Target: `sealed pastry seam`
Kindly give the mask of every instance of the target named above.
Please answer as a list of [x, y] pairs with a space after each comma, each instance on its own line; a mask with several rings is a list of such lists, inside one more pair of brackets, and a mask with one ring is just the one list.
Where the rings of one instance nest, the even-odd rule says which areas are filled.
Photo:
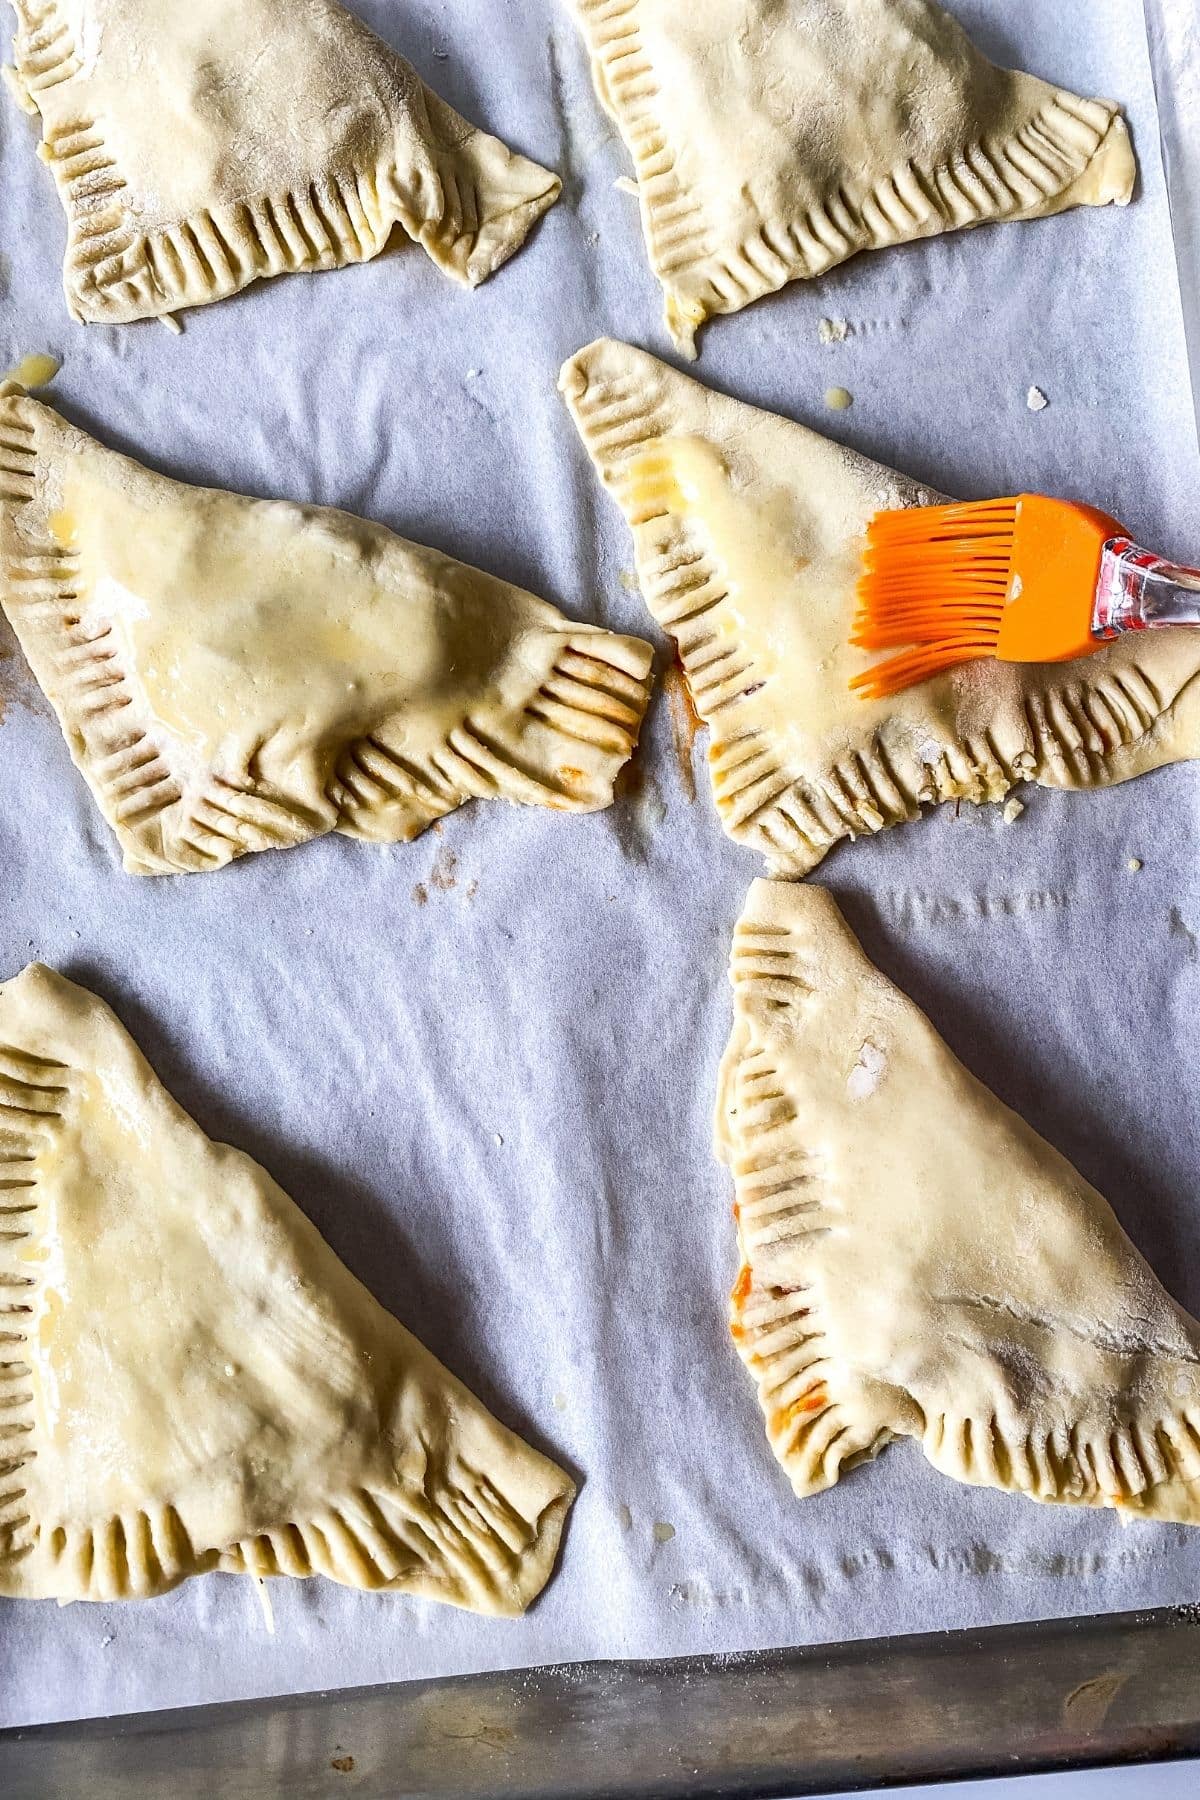
[[470, 798], [495, 798], [584, 812], [611, 804], [614, 777], [634, 749], [648, 694], [651, 651], [643, 642], [567, 621], [544, 601], [349, 515], [186, 487], [101, 448], [38, 401], [0, 391], [0, 598], [35, 674], [56, 709], [71, 751], [136, 873], [203, 872], [252, 851], [286, 847], [330, 831], [382, 842], [407, 840]]
[[1125, 1514], [1200, 1525], [1200, 1326], [1167, 1296], [1102, 1199], [1068, 1163], [962, 1069], [917, 1009], [870, 966], [824, 890], [757, 881], [735, 933], [731, 964], [736, 1019], [723, 1066], [717, 1120], [718, 1149], [733, 1170], [742, 1268], [730, 1302], [735, 1347], [756, 1382], [771, 1445], [800, 1496], [815, 1494], [898, 1437], [916, 1437], [932, 1465], [956, 1479], [1050, 1501], [1111, 1507]]
[[1178, 634], [1119, 645], [1079, 664], [1028, 666], [979, 664], [882, 703], [866, 703], [849, 692], [849, 677], [870, 660], [848, 644], [862, 534], [874, 510], [935, 502], [942, 497], [802, 427], [719, 395], [633, 347], [601, 339], [564, 365], [560, 385], [590, 456], [633, 532], [640, 584], [651, 613], [676, 643], [698, 714], [710, 730], [709, 760], [716, 803], [727, 834], [763, 855], [774, 874], [804, 875], [838, 843], [916, 819], [928, 805], [951, 800], [994, 803], [1023, 780], [1069, 789], [1109, 785], [1198, 752], [1200, 723], [1195, 676], [1200, 670], [1200, 647]]
[[360, 1286], [286, 1196], [247, 1156], [210, 1142], [166, 1095], [112, 1014], [95, 998], [38, 965], [0, 988], [0, 1593], [19, 1598], [118, 1600], [151, 1597], [205, 1572], [329, 1578], [355, 1588], [404, 1590], [487, 1613], [519, 1613], [549, 1578], [574, 1485], [558, 1468], [503, 1427]]
[[[943, 8], [913, 0], [898, 8], [881, 0], [824, 0], [800, 25], [782, 0], [706, 0], [685, 19], [670, 0], [570, 0], [589, 43], [597, 92], [616, 122], [634, 160], [650, 262], [665, 292], [667, 325], [682, 350], [692, 355], [696, 330], [713, 315], [734, 312], [793, 280], [814, 278], [855, 254], [977, 224], [1041, 217], [1075, 205], [1129, 202], [1137, 173], [1127, 131], [1115, 104], [1074, 95], [1031, 77], [991, 68]], [[879, 61], [866, 119], [862, 72]]]
[[409, 66], [333, 0], [310, 0], [300, 9], [272, 0], [201, 0], [184, 15], [166, 0], [13, 0], [19, 22], [15, 41], [16, 83], [44, 124], [41, 154], [52, 171], [69, 223], [64, 283], [71, 315], [86, 322], [126, 323], [225, 298], [260, 278], [362, 262], [380, 254], [398, 226], [453, 278], [474, 287], [508, 259], [561, 191], [558, 178], [465, 121], [421, 83]]

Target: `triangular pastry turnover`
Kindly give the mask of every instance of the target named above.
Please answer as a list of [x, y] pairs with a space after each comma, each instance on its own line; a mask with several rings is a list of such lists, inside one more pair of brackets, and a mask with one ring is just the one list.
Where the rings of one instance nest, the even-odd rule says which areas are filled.
[[916, 1437], [933, 1466], [956, 1479], [1051, 1501], [1113, 1507], [1126, 1514], [1200, 1525], [1200, 1326], [1169, 1298], [1102, 1198], [1065, 1160], [960, 1065], [919, 1010], [868, 962], [827, 892], [813, 886], [757, 881], [752, 885], [731, 951], [736, 1020], [722, 1069], [717, 1145], [733, 1169], [742, 1267], [732, 1298], [732, 1335], [758, 1389], [772, 1447], [800, 1496], [814, 1495], [897, 1437]]
[[611, 804], [614, 778], [633, 750], [648, 694], [651, 651], [644, 642], [566, 620], [554, 607], [526, 592], [340, 511], [253, 499], [179, 484], [101, 447], [40, 402], [0, 389], [0, 600], [132, 872], [150, 874], [211, 870], [249, 851], [288, 846], [332, 830], [377, 841], [406, 840], [475, 795], [585, 812]]
[[165, 1091], [113, 1014], [96, 997], [37, 964], [0, 988], [0, 1594], [21, 1598], [116, 1600], [152, 1597], [206, 1571], [303, 1577], [319, 1573], [352, 1588], [406, 1591], [490, 1614], [518, 1614], [536, 1597], [552, 1571], [573, 1482], [504, 1427], [351, 1276], [300, 1210], [246, 1154], [209, 1141]]
[[874, 658], [848, 644], [866, 524], [877, 509], [935, 503], [941, 496], [797, 424], [718, 394], [637, 349], [601, 340], [566, 363], [560, 384], [591, 457], [633, 529], [641, 587], [653, 615], [676, 641], [697, 710], [711, 731], [709, 757], [717, 805], [727, 834], [763, 855], [774, 874], [803, 875], [838, 842], [917, 818], [925, 805], [947, 800], [996, 801], [1021, 780], [1072, 789], [1116, 783], [1200, 752], [1200, 635], [1189, 633], [1137, 633], [1078, 663], [1037, 665], [976, 662], [886, 700], [871, 703], [850, 692], [848, 680]]
[[85, 322], [121, 323], [223, 299], [264, 276], [338, 267], [377, 256], [398, 226], [448, 274], [475, 286], [512, 255], [561, 190], [558, 178], [468, 123], [421, 82], [412, 68], [335, 0], [16, 0], [15, 74], [18, 91], [42, 120], [42, 154], [53, 172], [69, 223], [64, 279], [70, 313]]
[[856, 253], [991, 221], [1042, 217], [1074, 206], [1129, 202], [1137, 171], [1126, 128], [1113, 103], [1076, 97], [1029, 75], [996, 68], [975, 49], [952, 16], [927, 0], [652, 0], [570, 0], [589, 45], [595, 83], [634, 160], [650, 262], [665, 292], [667, 324], [680, 347], [691, 354], [697, 329], [712, 315], [731, 313], [794, 280], [818, 276]]

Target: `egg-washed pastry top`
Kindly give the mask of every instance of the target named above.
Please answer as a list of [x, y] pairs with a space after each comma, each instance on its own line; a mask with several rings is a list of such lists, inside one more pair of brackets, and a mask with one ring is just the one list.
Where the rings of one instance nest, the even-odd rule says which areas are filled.
[[1128, 135], [1114, 103], [1080, 97], [1028, 74], [997, 68], [974, 47], [955, 18], [930, 0], [585, 0], [569, 0], [589, 44], [596, 87], [634, 159], [649, 259], [665, 293], [667, 323], [679, 346], [691, 355], [697, 329], [714, 314], [732, 313], [793, 280], [818, 276], [856, 253], [990, 221], [1042, 217], [1074, 206], [1129, 202], [1137, 171]]
[[423, 83], [409, 64], [334, 0], [16, 0], [15, 83], [20, 100], [42, 119], [42, 155], [53, 175], [69, 221], [63, 281], [71, 315], [85, 322], [124, 323], [226, 298], [261, 277], [361, 263], [381, 253], [397, 228], [419, 243], [447, 274], [474, 287], [511, 256], [560, 191], [559, 178], [467, 122]]
[[96, 996], [36, 964], [0, 987], [0, 1594], [20, 1599], [127, 1600], [157, 1596], [204, 1572], [329, 1578], [352, 1588], [404, 1591], [490, 1614], [519, 1614], [549, 1579], [574, 1485], [560, 1469], [505, 1428], [354, 1278], [288, 1196], [244, 1153], [210, 1141], [164, 1090], [113, 1013]]
[[932, 1465], [958, 1480], [1045, 1501], [1115, 1508], [1122, 1516], [1200, 1525], [1200, 1325], [1169, 1297], [1100, 1194], [1057, 1152], [962, 1067], [920, 1011], [869, 963], [827, 892], [812, 884], [754, 882], [730, 953], [735, 1021], [723, 1065], [717, 1116], [718, 1149], [733, 1170], [741, 1270], [732, 1296], [731, 1327], [737, 1348], [757, 1386], [771, 1444], [799, 1496], [816, 1494], [899, 1437], [916, 1438]]
[[616, 775], [633, 750], [648, 696], [649, 645], [569, 620], [541, 599], [373, 524], [335, 510], [248, 498], [172, 481], [98, 445], [45, 404], [0, 387], [0, 601], [132, 873], [157, 874], [209, 871], [251, 851], [286, 847], [332, 831], [380, 842], [408, 840], [471, 797], [496, 797], [578, 813], [610, 805]]
[[710, 728], [709, 760], [717, 806], [727, 834], [763, 855], [773, 873], [796, 877], [814, 868], [835, 844], [917, 818], [925, 805], [944, 800], [996, 801], [1025, 779], [1069, 790], [1120, 782], [1200, 751], [1200, 632], [1133, 633], [1078, 662], [1034, 665], [976, 661], [886, 699], [868, 701], [850, 691], [849, 681], [876, 657], [849, 644], [867, 524], [878, 510], [939, 503], [944, 497], [798, 424], [729, 398], [628, 345], [602, 339], [565, 364], [560, 385], [594, 464], [633, 531], [639, 580], [650, 611], [675, 640], [699, 715]]

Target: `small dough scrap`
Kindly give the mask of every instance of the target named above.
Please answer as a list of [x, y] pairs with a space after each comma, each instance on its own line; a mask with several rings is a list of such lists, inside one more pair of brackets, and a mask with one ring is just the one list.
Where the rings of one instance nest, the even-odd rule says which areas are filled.
[[325, 1576], [351, 1588], [405, 1591], [487, 1614], [523, 1612], [550, 1577], [574, 1487], [565, 1473], [502, 1425], [358, 1283], [288, 1196], [245, 1154], [210, 1140], [167, 1094], [113, 1013], [96, 996], [34, 964], [0, 988], [0, 1386], [0, 1594], [15, 1598], [107, 1601], [151, 1598], [209, 1570], [258, 1576]]
[[1200, 1325], [1170, 1299], [1103, 1199], [1065, 1160], [960, 1065], [919, 1010], [868, 962], [828, 893], [816, 887], [758, 880], [752, 885], [731, 951], [736, 1020], [721, 1071], [717, 1147], [733, 1170], [742, 1268], [731, 1300], [731, 1327], [737, 1349], [756, 1383], [772, 1447], [800, 1497], [816, 1494], [897, 1438], [916, 1437], [931, 1464], [954, 1479], [1046, 1501], [1115, 1508], [1121, 1515], [1200, 1526]]
[[474, 287], [509, 258], [560, 193], [560, 179], [468, 123], [420, 81], [410, 65], [333, 0], [14, 0], [16, 82], [43, 120], [42, 154], [53, 174], [69, 221], [64, 280], [69, 312], [81, 322], [125, 323], [227, 298], [263, 276], [335, 268], [376, 257], [399, 226], [447, 275]]
[[667, 325], [681, 350], [693, 356], [696, 330], [714, 315], [732, 313], [793, 280], [816, 277], [857, 253], [993, 221], [1042, 217], [1076, 206], [1129, 202], [1137, 170], [1126, 127], [1114, 103], [1080, 98], [1030, 75], [997, 68], [976, 50], [954, 18], [931, 0], [655, 0], [570, 0], [590, 50], [595, 86], [635, 161], [649, 260], [665, 292]]
[[639, 579], [650, 611], [676, 642], [697, 710], [711, 732], [709, 759], [718, 810], [728, 835], [763, 854], [772, 873], [798, 877], [812, 870], [835, 844], [919, 817], [922, 807], [940, 801], [996, 802], [1023, 780], [1068, 789], [1110, 785], [1200, 752], [1200, 634], [1137, 632], [1077, 663], [1030, 665], [977, 661], [885, 700], [868, 701], [849, 691], [849, 680], [875, 658], [849, 645], [866, 526], [877, 510], [938, 503], [943, 497], [800, 425], [715, 393], [638, 349], [602, 339], [565, 365], [559, 382], [587, 449], [633, 530]]
[[384, 527], [331, 509], [267, 502], [174, 482], [102, 447], [23, 392], [0, 389], [0, 601], [133, 874], [211, 871], [251, 851], [286, 847], [332, 831], [379, 842], [407, 841], [472, 797], [496, 797], [580, 813], [611, 805], [615, 776], [633, 752], [647, 701], [652, 652], [645, 642], [567, 621], [553, 606], [507, 583], [398, 538]]

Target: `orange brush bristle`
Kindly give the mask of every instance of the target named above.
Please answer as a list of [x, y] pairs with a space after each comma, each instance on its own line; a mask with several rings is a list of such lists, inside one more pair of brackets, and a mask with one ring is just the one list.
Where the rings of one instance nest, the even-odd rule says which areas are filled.
[[898, 649], [902, 652], [853, 677], [850, 687], [866, 699], [880, 699], [965, 662], [986, 658], [1022, 661], [1063, 660], [1088, 654], [1099, 646], [1090, 629], [1103, 544], [1123, 529], [1107, 516], [1073, 503], [1024, 495], [1012, 498], [878, 513], [869, 524], [851, 644], [866, 650]]
[[851, 644], [869, 650], [906, 647], [904, 651], [854, 678], [849, 685], [866, 698], [882, 698], [968, 660], [995, 656], [1011, 572], [1017, 501], [1005, 500], [877, 514], [870, 522]]

